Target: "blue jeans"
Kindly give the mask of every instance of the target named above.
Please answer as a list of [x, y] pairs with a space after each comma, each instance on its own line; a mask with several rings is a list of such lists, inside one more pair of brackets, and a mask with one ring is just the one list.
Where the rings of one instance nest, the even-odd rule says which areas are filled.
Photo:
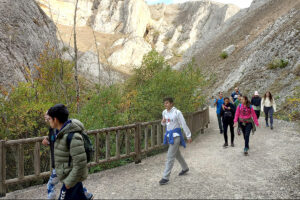
[[272, 127], [273, 124], [273, 115], [274, 111], [273, 107], [264, 107], [264, 110], [266, 123], [268, 126], [268, 117], [270, 117], [270, 123]]
[[58, 177], [57, 177], [55, 169], [52, 169], [52, 171], [49, 179], [47, 185], [48, 199], [56, 199], [55, 185], [57, 185], [59, 181]]
[[240, 122], [240, 126], [242, 130], [245, 142], [245, 148], [248, 148], [249, 150], [249, 141], [252, 128], [252, 123], [246, 123], [245, 127], [242, 122], [241, 124]]
[[221, 114], [217, 114], [218, 122], [219, 128], [221, 133], [222, 131], [223, 133], [223, 125], [222, 121]]

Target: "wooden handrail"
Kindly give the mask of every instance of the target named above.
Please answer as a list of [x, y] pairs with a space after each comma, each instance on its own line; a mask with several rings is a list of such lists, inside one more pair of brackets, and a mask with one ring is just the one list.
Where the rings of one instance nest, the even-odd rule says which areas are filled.
[[[135, 163], [141, 162], [142, 155], [163, 147], [162, 141], [165, 130], [161, 125], [161, 120], [156, 120], [154, 121], [137, 123], [123, 126], [113, 127], [87, 131], [87, 133], [90, 137], [94, 137], [95, 153], [95, 160], [88, 164], [89, 167], [96, 166], [101, 164], [108, 163], [122, 159], [132, 157], [134, 158]], [[41, 172], [41, 168], [40, 145], [44, 137], [37, 137], [31, 138], [5, 141], [1, 139], [0, 143], [0, 197], [5, 196], [6, 194], [7, 185], [12, 185], [47, 177], [50, 175], [50, 171], [46, 172]], [[209, 107], [203, 110], [185, 114], [186, 121], [192, 133], [199, 132], [203, 133], [204, 129], [208, 127], [209, 119]], [[6, 155], [7, 149], [14, 146], [16, 147], [17, 172], [17, 176], [18, 177], [6, 180]], [[27, 144], [34, 144], [33, 159], [34, 174], [24, 176], [24, 146]], [[100, 149], [100, 136], [104, 136], [105, 144], [105, 150], [104, 159], [100, 159], [101, 152]], [[111, 155], [112, 139], [115, 138], [115, 155]], [[130, 138], [133, 138], [134, 144], [130, 144]], [[134, 147], [133, 152], [131, 146]]]

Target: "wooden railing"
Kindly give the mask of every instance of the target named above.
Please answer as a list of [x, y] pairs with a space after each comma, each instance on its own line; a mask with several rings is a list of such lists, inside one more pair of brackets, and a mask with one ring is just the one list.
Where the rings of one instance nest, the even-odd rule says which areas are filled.
[[[139, 123], [124, 126], [87, 131], [88, 135], [93, 137], [95, 152], [94, 161], [89, 163], [89, 167], [111, 162], [130, 157], [134, 158], [135, 163], [141, 162], [142, 154], [148, 153], [152, 151], [163, 147], [163, 136], [165, 131], [161, 125], [161, 120]], [[38, 137], [34, 138], [22, 139], [16, 140], [0, 141], [0, 196], [5, 196], [6, 194], [7, 186], [44, 178], [50, 176], [50, 171], [41, 172], [41, 143], [44, 137]], [[192, 113], [185, 114], [186, 122], [192, 133], [196, 133], [199, 132], [204, 133], [204, 129], [208, 127], [209, 119], [209, 108]], [[34, 146], [33, 151], [33, 163], [34, 173], [24, 176], [24, 146], [27, 145]], [[7, 149], [14, 147], [14, 153], [16, 164], [16, 178], [6, 179], [7, 170], [9, 170], [6, 165], [7, 157]], [[102, 152], [100, 145], [100, 139], [104, 142], [105, 139], [105, 146]], [[47, 169], [51, 169], [51, 165], [50, 167]]]

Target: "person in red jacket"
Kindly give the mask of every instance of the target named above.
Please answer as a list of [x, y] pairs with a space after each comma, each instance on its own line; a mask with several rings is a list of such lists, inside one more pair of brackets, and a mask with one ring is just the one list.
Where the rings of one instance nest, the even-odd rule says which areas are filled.
[[243, 133], [245, 142], [244, 154], [246, 155], [248, 154], [249, 146], [249, 141], [251, 130], [253, 131], [253, 135], [256, 129], [255, 125], [258, 126], [259, 126], [258, 120], [254, 110], [250, 103], [247, 96], [243, 96], [242, 99], [242, 104], [239, 104], [236, 110], [236, 112], [234, 122], [234, 126], [237, 126], [239, 120], [239, 125]]

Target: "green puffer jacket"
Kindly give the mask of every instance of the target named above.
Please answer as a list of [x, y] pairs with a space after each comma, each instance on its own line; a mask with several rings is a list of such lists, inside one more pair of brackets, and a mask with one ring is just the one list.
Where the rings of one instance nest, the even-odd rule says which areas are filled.
[[[79, 121], [73, 118], [70, 123], [65, 126], [57, 135], [55, 143], [54, 151], [55, 165], [56, 172], [59, 179], [61, 181], [68, 187], [72, 187], [78, 183], [86, 179], [88, 174], [87, 161], [84, 145], [83, 139], [80, 133], [84, 130], [83, 124]], [[68, 149], [67, 144], [67, 139], [68, 133], [72, 132], [74, 133], [70, 146], [70, 150]], [[69, 154], [72, 158], [70, 166], [69, 167]]]

